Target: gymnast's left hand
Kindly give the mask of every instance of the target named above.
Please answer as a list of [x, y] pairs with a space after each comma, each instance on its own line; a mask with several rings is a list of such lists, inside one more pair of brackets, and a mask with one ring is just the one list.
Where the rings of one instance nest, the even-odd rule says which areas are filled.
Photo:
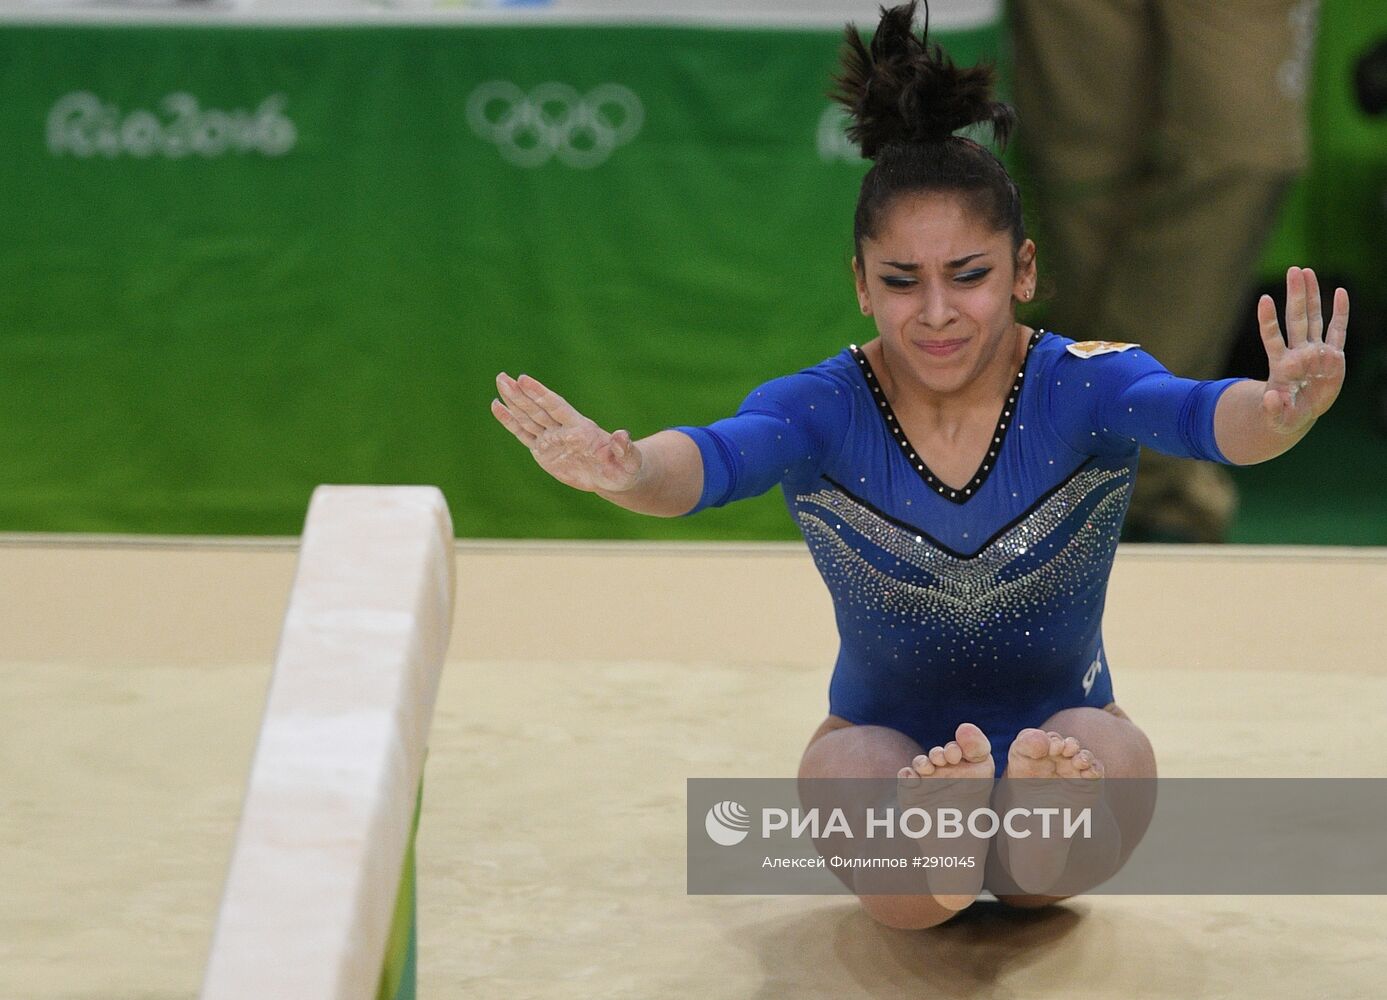
[[1263, 295], [1257, 305], [1260, 334], [1268, 356], [1269, 374], [1262, 402], [1262, 413], [1272, 431], [1287, 435], [1299, 435], [1333, 404], [1342, 387], [1346, 372], [1344, 351], [1349, 313], [1348, 293], [1342, 287], [1335, 290], [1332, 317], [1326, 329], [1323, 324], [1319, 288], [1315, 273], [1308, 268], [1290, 267], [1287, 273], [1286, 337], [1284, 341], [1272, 297]]

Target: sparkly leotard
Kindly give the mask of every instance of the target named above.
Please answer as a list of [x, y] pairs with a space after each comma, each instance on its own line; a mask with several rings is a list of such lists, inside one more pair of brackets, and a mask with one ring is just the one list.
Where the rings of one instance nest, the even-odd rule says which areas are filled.
[[1235, 379], [1201, 382], [1177, 378], [1137, 347], [1084, 358], [1068, 350], [1073, 340], [1036, 330], [997, 422], [992, 445], [973, 478], [958, 489], [941, 483], [901, 430], [865, 355], [856, 345], [810, 368], [767, 382], [751, 392], [735, 415], [704, 427], [676, 427], [697, 442], [705, 467], [702, 495], [690, 513], [763, 493], [778, 482], [834, 601], [841, 645], [829, 689], [829, 711], [854, 723], [892, 726], [927, 747], [948, 742], [959, 722], [972, 721], [985, 731], [1000, 763], [1016, 733], [1069, 706], [1104, 706], [1114, 699], [1100, 627], [1105, 593], [1141, 444], [1167, 453], [1227, 463], [1214, 441], [1213, 416], [1218, 397]]

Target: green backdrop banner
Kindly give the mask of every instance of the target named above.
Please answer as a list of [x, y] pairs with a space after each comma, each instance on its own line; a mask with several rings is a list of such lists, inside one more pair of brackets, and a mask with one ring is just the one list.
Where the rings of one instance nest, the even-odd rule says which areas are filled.
[[[792, 538], [778, 493], [691, 520], [644, 519], [553, 483], [487, 412], [497, 370], [539, 376], [605, 427], [642, 434], [725, 416], [759, 381], [803, 367], [873, 333], [854, 307], [849, 274], [851, 212], [863, 164], [851, 154], [826, 94], [839, 40], [833, 31], [625, 27], [7, 26], [0, 32], [0, 529], [293, 534], [313, 486], [321, 482], [429, 482], [443, 486], [464, 536]], [[997, 56], [996, 27], [944, 37], [960, 62]]]
[[[721, 417], [760, 379], [812, 363], [857, 336], [848, 275], [850, 216], [861, 162], [849, 159], [825, 97], [838, 43], [831, 32], [590, 28], [6, 27], [0, 30], [0, 191], [0, 455], [0, 529], [294, 533], [316, 482], [417, 481], [443, 485], [464, 535], [619, 535], [660, 526], [551, 483], [487, 411], [497, 369], [544, 378], [602, 424], [646, 434], [671, 424]], [[788, 524], [772, 500], [723, 524], [746, 537], [783, 534]], [[951, 39], [961, 59], [982, 55], [994, 36], [982, 32]]]

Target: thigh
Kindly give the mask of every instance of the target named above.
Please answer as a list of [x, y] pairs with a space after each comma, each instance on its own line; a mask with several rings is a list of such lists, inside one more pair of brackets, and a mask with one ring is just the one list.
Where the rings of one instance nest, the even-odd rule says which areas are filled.
[[1162, 46], [1150, 0], [1015, 0], [1011, 5], [1016, 104], [1020, 119], [1018, 136], [1039, 208], [1035, 216], [1042, 266], [1057, 292], [1047, 311], [1050, 327], [1076, 339], [1116, 339], [1093, 308], [1108, 283], [1108, 271], [1121, 264], [1112, 251], [1130, 227], [1131, 215], [1150, 173], [1159, 118], [1159, 77]]
[[1221, 161], [1216, 149], [1171, 148], [1167, 152], [1159, 185], [1151, 185], [1128, 209], [1129, 220], [1114, 253], [1115, 262], [1093, 310], [1108, 339], [1138, 341], [1178, 377], [1201, 379], [1218, 378], [1239, 323], [1238, 311], [1291, 174]]
[[1159, 9], [1170, 47], [1168, 80], [1169, 130], [1172, 141], [1188, 144], [1228, 160], [1273, 169], [1302, 170], [1306, 159], [1305, 95], [1316, 26], [1316, 2], [1306, 0], [1163, 0]]
[[1020, 118], [1020, 138], [1041, 174], [1083, 183], [1128, 173], [1145, 147], [1158, 113], [1160, 46], [1151, 0], [1012, 0], [1010, 24], [1013, 47], [1016, 103]]

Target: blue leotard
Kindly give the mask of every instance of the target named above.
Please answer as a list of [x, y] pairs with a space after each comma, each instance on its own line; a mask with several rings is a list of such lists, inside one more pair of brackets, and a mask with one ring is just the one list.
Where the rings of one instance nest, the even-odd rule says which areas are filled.
[[950, 741], [959, 722], [973, 721], [986, 732], [1000, 767], [1017, 732], [1071, 706], [1105, 706], [1114, 699], [1100, 627], [1106, 589], [1141, 444], [1166, 453], [1227, 463], [1214, 441], [1213, 416], [1218, 397], [1236, 379], [1202, 382], [1177, 378], [1140, 348], [1082, 358], [1068, 350], [1073, 340], [1036, 330], [997, 422], [991, 448], [971, 481], [956, 488], [941, 483], [902, 432], [864, 353], [854, 345], [808, 369], [767, 382], [751, 392], [735, 415], [704, 427], [676, 427], [695, 441], [703, 458], [703, 493], [691, 513], [762, 493], [778, 483], [833, 599], [841, 645], [829, 689], [829, 711], [854, 723], [888, 725], [927, 748]]

